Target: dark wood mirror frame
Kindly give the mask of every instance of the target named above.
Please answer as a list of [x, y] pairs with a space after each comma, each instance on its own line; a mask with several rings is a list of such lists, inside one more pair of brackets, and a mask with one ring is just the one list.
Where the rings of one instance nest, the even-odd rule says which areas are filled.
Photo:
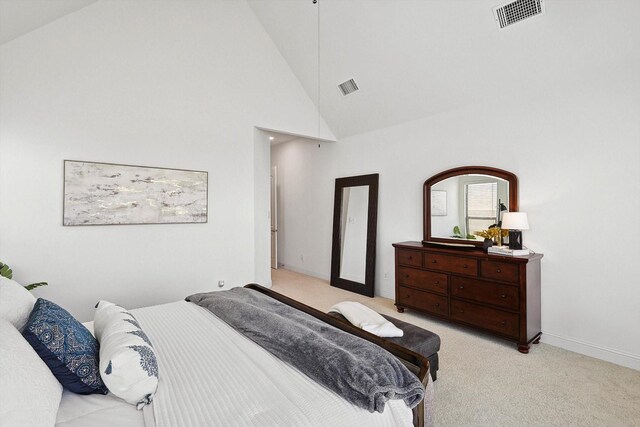
[[424, 228], [423, 239], [422, 243], [432, 243], [461, 244], [473, 246], [482, 247], [483, 241], [474, 242], [476, 241], [435, 237], [431, 237], [431, 187], [442, 180], [460, 175], [477, 174], [492, 176], [506, 180], [509, 184], [509, 211], [514, 212], [518, 211], [518, 180], [516, 175], [510, 172], [496, 168], [480, 166], [468, 166], [450, 169], [437, 174], [431, 177], [425, 181], [424, 186], [423, 221]]
[[[377, 223], [378, 189], [379, 174], [371, 174], [336, 179], [335, 185], [334, 206], [332, 251], [330, 285], [371, 297], [374, 297], [374, 286], [376, 251]], [[341, 236], [341, 217], [343, 197], [343, 189], [349, 187], [357, 187], [360, 186], [369, 186], [368, 199], [367, 230], [366, 255], [365, 283], [354, 282], [340, 277], [342, 253]]]

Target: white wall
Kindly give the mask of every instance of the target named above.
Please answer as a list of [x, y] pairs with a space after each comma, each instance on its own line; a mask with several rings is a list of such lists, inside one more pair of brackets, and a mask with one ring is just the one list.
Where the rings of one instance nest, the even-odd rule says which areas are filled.
[[368, 215], [369, 197], [369, 186], [359, 186], [343, 188], [341, 220], [341, 256], [339, 277], [359, 283], [365, 284]]
[[271, 278], [271, 229], [270, 225], [271, 207], [270, 190], [271, 192], [270, 169], [270, 154], [271, 148], [268, 134], [261, 130], [255, 128], [254, 133], [254, 160], [253, 164], [254, 178], [254, 235], [255, 267], [254, 278], [255, 282], [264, 286], [271, 287], [272, 283]]
[[[264, 278], [263, 262], [268, 270], [269, 256], [257, 250], [262, 241], [256, 234], [255, 211], [268, 212], [268, 194], [264, 209], [255, 204], [265, 202], [255, 194], [254, 155], [259, 154], [254, 125], [313, 135], [318, 131], [318, 112], [245, 2], [101, 1], [1, 46], [0, 59], [0, 259], [12, 266], [18, 281], [48, 280], [50, 286], [37, 290], [36, 294], [56, 301], [83, 320], [89, 319], [98, 298], [110, 299], [130, 308], [181, 299], [192, 293], [217, 288], [217, 280], [225, 280], [228, 288]], [[209, 220], [208, 224], [75, 227], [62, 227], [63, 159], [72, 159], [204, 170], [209, 171]]]
[[[299, 227], [287, 234], [283, 244], [287, 248], [281, 259], [286, 264], [299, 252], [298, 245], [315, 243], [317, 250], [306, 248], [307, 252], [318, 253], [318, 260], [305, 259], [322, 278], [330, 271], [330, 235], [333, 178], [341, 176], [380, 172], [379, 216], [376, 279], [376, 294], [394, 298], [394, 256], [392, 242], [422, 239], [422, 183], [429, 177], [445, 169], [472, 164], [493, 166], [514, 172], [519, 177], [520, 210], [529, 213], [531, 230], [523, 232], [525, 245], [546, 255], [542, 262], [542, 317], [543, 341], [640, 369], [640, 285], [637, 274], [640, 243], [640, 122], [640, 64], [630, 59], [627, 69], [611, 69], [610, 74], [594, 79], [583, 77], [529, 98], [498, 99], [436, 116], [348, 138], [337, 142], [328, 157], [322, 157], [295, 141], [282, 147], [280, 169], [290, 171], [284, 185], [305, 181], [306, 192], [284, 192], [284, 203], [289, 212], [304, 215], [304, 221], [314, 227]], [[304, 206], [313, 199], [314, 209]], [[305, 167], [288, 165], [287, 160]], [[326, 234], [318, 236], [319, 229], [326, 230]]]

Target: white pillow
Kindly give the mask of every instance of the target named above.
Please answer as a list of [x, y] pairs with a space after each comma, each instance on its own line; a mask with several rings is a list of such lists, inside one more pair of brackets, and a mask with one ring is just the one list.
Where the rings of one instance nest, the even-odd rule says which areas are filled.
[[57, 412], [61, 399], [63, 388], [47, 366], [15, 327], [5, 319], [0, 319], [0, 426], [27, 426], [36, 427], [45, 426], [50, 427], [55, 424]]
[[121, 307], [109, 302], [102, 301], [98, 304], [94, 319], [94, 333], [100, 344], [100, 350], [99, 365], [101, 377], [110, 392], [140, 409], [151, 401], [158, 385], [158, 370], [156, 354], [148, 338], [133, 315]]
[[0, 276], [0, 317], [14, 325], [17, 330], [22, 331], [34, 306], [36, 299], [31, 293], [18, 283], [10, 279]]

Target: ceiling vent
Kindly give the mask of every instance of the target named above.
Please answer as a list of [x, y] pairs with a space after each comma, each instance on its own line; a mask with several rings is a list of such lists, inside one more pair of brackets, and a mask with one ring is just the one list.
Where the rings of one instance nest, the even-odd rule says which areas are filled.
[[531, 17], [544, 13], [543, 0], [517, 0], [494, 8], [494, 16], [500, 30], [501, 29]]
[[338, 87], [340, 90], [343, 96], [345, 96], [359, 90], [359, 88], [354, 79], [350, 79], [350, 80], [344, 82], [338, 85]]

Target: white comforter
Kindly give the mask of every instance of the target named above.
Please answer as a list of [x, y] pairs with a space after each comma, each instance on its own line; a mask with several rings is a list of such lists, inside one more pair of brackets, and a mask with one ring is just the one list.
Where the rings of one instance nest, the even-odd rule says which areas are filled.
[[[389, 401], [383, 413], [370, 413], [351, 404], [270, 354], [203, 308], [185, 301], [132, 310], [158, 352], [159, 386], [152, 405], [145, 407], [146, 427], [233, 426], [327, 426], [412, 426], [412, 412], [401, 399]], [[144, 425], [141, 412], [131, 412], [132, 405], [121, 406], [122, 412], [118, 412], [117, 406], [126, 404], [109, 396], [89, 396], [92, 405], [81, 404], [81, 396], [64, 396], [58, 421], [59, 427], [92, 426], [122, 427], [126, 425]], [[83, 408], [84, 415], [74, 418], [72, 408]], [[138, 417], [126, 424], [123, 417]]]

